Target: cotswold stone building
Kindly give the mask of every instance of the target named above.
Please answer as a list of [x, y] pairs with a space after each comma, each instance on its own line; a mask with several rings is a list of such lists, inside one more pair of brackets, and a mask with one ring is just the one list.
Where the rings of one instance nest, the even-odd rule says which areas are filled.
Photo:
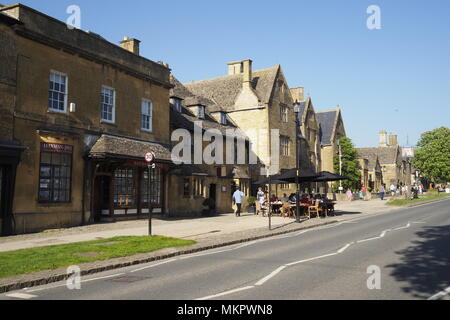
[[[403, 152], [403, 148], [399, 146], [397, 135], [388, 135], [386, 131], [380, 131], [380, 142], [378, 147], [374, 148], [358, 148], [358, 153], [361, 159], [368, 159], [371, 164], [370, 168], [376, 168], [369, 171], [372, 176], [369, 186], [373, 185], [372, 189], [379, 189], [379, 181], [381, 176], [381, 181], [389, 187], [392, 184], [396, 185], [405, 184], [410, 185], [412, 181], [411, 174], [411, 157], [404, 156]], [[380, 170], [375, 160], [375, 159], [378, 159]]]
[[[253, 151], [258, 159], [261, 167], [267, 166], [272, 167], [269, 173], [274, 174], [296, 167], [295, 144], [295, 116], [293, 110], [293, 99], [288, 85], [280, 65], [260, 70], [253, 70], [251, 60], [228, 63], [228, 75], [211, 79], [193, 82], [184, 84], [185, 89], [191, 94], [209, 100], [208, 110], [213, 117], [226, 117], [247, 135]], [[295, 185], [281, 185], [278, 194], [295, 192]], [[253, 181], [261, 179], [261, 170], [253, 170], [250, 174]], [[271, 138], [272, 130], [278, 130], [279, 136], [275, 142]], [[273, 162], [279, 158], [278, 166]], [[274, 144], [278, 144], [278, 151]], [[252, 194], [256, 194], [254, 188]]]
[[[169, 68], [139, 56], [139, 40], [125, 38], [120, 46], [110, 43], [98, 35], [76, 29], [70, 30], [66, 24], [21, 4], [0, 7], [0, 132], [1, 234], [34, 232], [44, 229], [73, 226], [101, 219], [113, 219], [120, 216], [138, 216], [147, 212], [150, 192], [152, 205], [160, 212], [167, 210], [167, 174], [170, 163], [169, 94], [171, 88]], [[143, 159], [146, 151], [153, 151], [157, 156], [157, 168], [149, 173]]]
[[[216, 213], [229, 213], [233, 211], [232, 204], [232, 196], [238, 185], [244, 193], [243, 210], [247, 208], [247, 197], [251, 195], [251, 180], [252, 170], [256, 170], [257, 166], [249, 166], [250, 145], [248, 138], [243, 134], [225, 111], [216, 103], [206, 98], [197, 96], [191, 92], [173, 76], [171, 80], [174, 87], [171, 93], [170, 127], [172, 132], [184, 130], [190, 134], [189, 149], [194, 142], [196, 128], [202, 135], [202, 139], [207, 136], [207, 130], [221, 135], [221, 142], [223, 146], [220, 159], [212, 164], [206, 163], [204, 159], [200, 163], [196, 163], [195, 158], [199, 156], [198, 151], [193, 148], [189, 164], [184, 163], [174, 167], [169, 178], [170, 193], [176, 196], [177, 200], [169, 203], [170, 215], [176, 215], [193, 216], [198, 215], [207, 209], [204, 205], [205, 198], [213, 200], [213, 206]], [[202, 141], [199, 150], [202, 154], [215, 154], [219, 157], [219, 150], [207, 153], [211, 142], [219, 142], [214, 139], [210, 141]], [[173, 148], [177, 144], [187, 142], [180, 139], [173, 141]], [[238, 160], [238, 153], [244, 154], [242, 165]], [[231, 163], [226, 162], [228, 156], [232, 159]], [[239, 150], [239, 141], [244, 150]], [[231, 142], [228, 149], [227, 142], [228, 138]]]

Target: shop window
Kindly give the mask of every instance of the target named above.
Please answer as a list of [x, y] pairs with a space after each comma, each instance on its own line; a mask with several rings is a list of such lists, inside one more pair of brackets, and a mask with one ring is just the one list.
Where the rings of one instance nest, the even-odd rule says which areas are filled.
[[67, 203], [71, 201], [71, 177], [72, 155], [72, 146], [44, 143], [41, 146], [40, 172], [39, 185], [39, 202], [44, 203]]
[[[143, 172], [141, 179], [141, 201], [142, 207], [147, 208], [148, 206], [148, 199], [150, 199], [153, 206], [157, 206], [161, 205], [161, 171], [158, 167], [154, 169], [150, 169], [150, 176], [148, 169]], [[150, 187], [149, 185], [150, 182]]]
[[131, 168], [125, 168], [121, 169], [116, 169], [114, 176], [114, 208], [135, 208], [135, 197], [136, 193], [135, 180], [135, 170]]
[[205, 180], [196, 178], [195, 180], [194, 178], [194, 184], [193, 182], [194, 191], [193, 189], [194, 196], [199, 197], [204, 197], [204, 181]]

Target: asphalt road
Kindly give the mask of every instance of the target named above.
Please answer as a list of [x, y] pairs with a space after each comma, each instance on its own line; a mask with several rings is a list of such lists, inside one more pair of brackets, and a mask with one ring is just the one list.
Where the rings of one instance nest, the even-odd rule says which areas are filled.
[[342, 223], [210, 251], [149, 264], [135, 266], [83, 277], [80, 290], [69, 290], [64, 282], [12, 292], [0, 295], [0, 299], [30, 299], [34, 300], [73, 299], [97, 299], [178, 300], [211, 299], [230, 300], [369, 299], [414, 299], [445, 298], [443, 293], [450, 285], [450, 200], [390, 212], [367, 216], [355, 215], [355, 219]]

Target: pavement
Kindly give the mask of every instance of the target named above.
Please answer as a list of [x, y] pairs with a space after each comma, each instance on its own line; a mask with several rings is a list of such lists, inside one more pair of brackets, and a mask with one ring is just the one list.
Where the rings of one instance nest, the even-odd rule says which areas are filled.
[[[204, 218], [184, 219], [157, 219], [153, 222], [154, 234], [180, 238], [197, 240], [197, 244], [187, 247], [162, 249], [154, 252], [126, 257], [88, 263], [80, 265], [81, 272], [84, 276], [115, 269], [162, 260], [199, 252], [291, 233], [332, 224], [340, 224], [361, 217], [388, 213], [400, 210], [396, 207], [386, 206], [386, 202], [377, 199], [369, 201], [339, 202], [336, 206], [336, 216], [325, 218], [315, 218], [303, 222], [299, 224], [288, 218], [272, 217], [272, 229], [268, 229], [268, 217], [255, 216], [251, 214], [245, 214], [237, 218], [232, 214]], [[148, 235], [148, 221], [140, 220], [102, 224], [98, 224], [34, 234], [14, 236], [0, 239], [0, 252], [36, 247], [100, 239], [128, 235]], [[0, 279], [0, 292], [22, 289], [64, 280], [68, 277], [66, 268], [60, 268], [55, 270], [49, 270], [36, 273]]]
[[[169, 248], [156, 259], [136, 264], [122, 265], [120, 269], [113, 268], [94, 275], [82, 275], [81, 290], [68, 290], [65, 281], [32, 288], [10, 288], [9, 292], [0, 295], [0, 300], [35, 299], [49, 300], [58, 299], [158, 300], [212, 300], [217, 299], [252, 300], [395, 299], [445, 299], [450, 291], [450, 249], [448, 245], [450, 238], [450, 199], [404, 208], [385, 207], [381, 200], [339, 204], [340, 215], [326, 219], [315, 219], [299, 224], [288, 224], [270, 231], [266, 228], [250, 229], [204, 237], [191, 230], [193, 236], [199, 236], [198, 243], [181, 254]], [[247, 216], [240, 219], [260, 219], [264, 218]], [[149, 255], [143, 255], [142, 259], [149, 259]], [[228, 242], [227, 247], [221, 247], [224, 242]], [[211, 250], [204, 249], [209, 245]]]

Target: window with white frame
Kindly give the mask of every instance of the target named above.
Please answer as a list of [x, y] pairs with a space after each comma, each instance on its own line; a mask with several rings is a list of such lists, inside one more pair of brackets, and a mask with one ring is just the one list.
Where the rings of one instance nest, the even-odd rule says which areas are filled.
[[67, 112], [67, 94], [68, 90], [67, 85], [68, 80], [66, 75], [55, 71], [51, 71], [50, 75], [49, 92], [49, 110], [60, 112]]
[[152, 131], [152, 108], [153, 110], [152, 102], [148, 100], [142, 99], [141, 106], [141, 126], [142, 130], [151, 131]]
[[102, 87], [101, 94], [101, 120], [108, 122], [114, 123], [115, 121], [115, 90], [111, 88], [106, 87]]
[[289, 150], [289, 137], [285, 136], [280, 136], [280, 154], [283, 156], [288, 156], [290, 155]]

